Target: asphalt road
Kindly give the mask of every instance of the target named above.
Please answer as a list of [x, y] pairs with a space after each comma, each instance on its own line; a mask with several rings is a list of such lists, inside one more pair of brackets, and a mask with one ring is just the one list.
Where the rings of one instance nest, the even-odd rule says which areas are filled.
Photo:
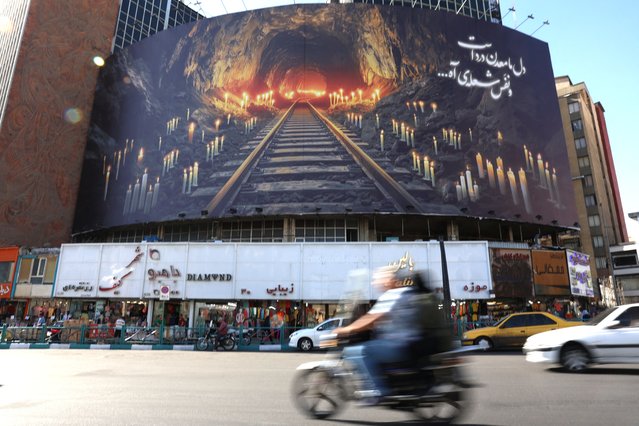
[[[313, 424], [363, 425], [374, 424], [413, 424], [409, 415], [379, 408], [350, 407], [332, 421], [313, 421], [302, 416], [292, 407], [289, 390], [295, 368], [299, 363], [323, 358], [324, 354], [149, 351], [46, 350], [1, 350], [0, 355], [0, 425], [172, 425], [195, 424], [236, 425], [290, 425]], [[483, 425], [638, 425], [639, 417], [639, 366], [600, 366], [584, 374], [570, 374], [552, 370], [548, 366], [526, 363], [521, 354], [510, 352], [469, 356], [469, 374], [481, 387], [473, 389], [473, 404], [462, 424]]]

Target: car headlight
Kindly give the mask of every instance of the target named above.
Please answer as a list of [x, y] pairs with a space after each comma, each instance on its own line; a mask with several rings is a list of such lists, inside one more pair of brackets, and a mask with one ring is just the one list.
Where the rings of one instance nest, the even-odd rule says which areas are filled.
[[468, 339], [468, 335], [467, 333], [463, 333], [462, 338], [463, 339]]
[[298, 334], [298, 332], [296, 332], [292, 333], [289, 337], [289, 340], [295, 338]]

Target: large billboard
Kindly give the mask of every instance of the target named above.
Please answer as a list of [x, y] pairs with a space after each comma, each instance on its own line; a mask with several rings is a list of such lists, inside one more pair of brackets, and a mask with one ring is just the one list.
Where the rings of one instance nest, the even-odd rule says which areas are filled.
[[505, 27], [444, 12], [382, 6], [330, 4], [285, 6], [217, 17], [159, 33], [110, 57], [100, 74], [86, 153], [74, 231], [79, 232], [127, 224], [204, 217], [236, 217], [293, 214], [417, 214], [483, 217], [573, 226], [576, 219], [568, 162], [547, 44]]

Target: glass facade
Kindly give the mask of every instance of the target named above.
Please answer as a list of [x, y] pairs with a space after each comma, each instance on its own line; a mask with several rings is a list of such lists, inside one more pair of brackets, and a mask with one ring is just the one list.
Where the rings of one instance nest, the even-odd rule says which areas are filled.
[[442, 10], [473, 18], [501, 24], [501, 13], [499, 4], [499, 0], [341, 0], [340, 3], [353, 3], [376, 4], [398, 6], [417, 8], [425, 8], [435, 10]]
[[122, 0], [119, 13], [112, 50], [116, 51], [139, 41], [160, 31], [204, 18], [203, 16], [186, 5], [179, 0]]

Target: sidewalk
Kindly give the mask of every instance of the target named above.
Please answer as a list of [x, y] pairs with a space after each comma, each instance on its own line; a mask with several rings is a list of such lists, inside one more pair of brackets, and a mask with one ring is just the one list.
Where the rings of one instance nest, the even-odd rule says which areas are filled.
[[[0, 350], [7, 349], [62, 349], [107, 350], [167, 350], [190, 351], [194, 351], [195, 349], [193, 344], [174, 345], [170, 344], [92, 344], [70, 343], [0, 343]], [[271, 345], [247, 346], [239, 348], [235, 347], [232, 351], [249, 352], [247, 351], [260, 352], [286, 351], [289, 348], [273, 344]]]

